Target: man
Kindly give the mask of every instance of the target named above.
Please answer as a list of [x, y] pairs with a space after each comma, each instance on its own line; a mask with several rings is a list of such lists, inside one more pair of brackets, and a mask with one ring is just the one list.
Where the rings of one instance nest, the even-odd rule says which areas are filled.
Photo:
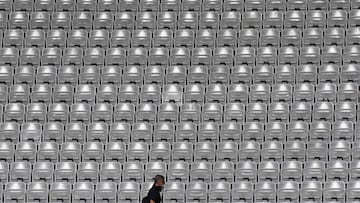
[[156, 175], [154, 179], [154, 183], [152, 187], [149, 191], [147, 195], [142, 201], [142, 203], [160, 203], [162, 202], [160, 193], [163, 188], [163, 187], [165, 184], [165, 180], [164, 176], [160, 175]]

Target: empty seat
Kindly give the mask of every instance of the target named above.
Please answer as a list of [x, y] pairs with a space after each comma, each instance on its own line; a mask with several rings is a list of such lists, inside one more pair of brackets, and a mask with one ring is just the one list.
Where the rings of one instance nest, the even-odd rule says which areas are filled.
[[313, 141], [309, 143], [308, 142], [307, 149], [307, 160], [326, 160], [328, 156], [328, 147], [326, 142], [322, 141]]
[[289, 160], [291, 161], [286, 161], [282, 163], [281, 168], [281, 175], [282, 173], [281, 180], [284, 181], [299, 181], [301, 180], [303, 176], [303, 172], [302, 163], [301, 161], [297, 161]]
[[119, 184], [118, 195], [118, 201], [124, 201], [128, 200], [136, 202], [137, 201], [139, 201], [139, 197], [140, 187], [139, 183], [133, 182], [123, 182]]
[[54, 142], [41, 142], [38, 146], [37, 160], [40, 161], [44, 161], [57, 162], [58, 160], [59, 146], [60, 145]]
[[49, 197], [50, 201], [56, 201], [60, 200], [67, 201], [71, 201], [71, 184], [66, 182], [53, 182], [50, 186]]
[[140, 162], [133, 162], [129, 161], [125, 163], [124, 164], [123, 166], [122, 181], [125, 182], [129, 181], [134, 182], [143, 182], [144, 178], [144, 164]]
[[94, 84], [96, 85], [100, 83], [100, 68], [99, 68], [96, 66], [88, 66], [80, 68], [79, 81], [82, 84]]
[[[13, 162], [15, 149], [14, 144], [10, 142], [6, 142], [2, 141], [1, 143], [0, 141], [1, 149], [0, 154], [1, 160], [9, 163]], [[5, 174], [3, 174], [1, 178], [1, 180], [5, 179]], [[1, 166], [5, 167], [4, 165]], [[7, 180], [7, 175], [6, 178]], [[4, 168], [3, 169], [4, 171]]]
[[43, 182], [32, 182], [28, 184], [27, 193], [27, 201], [31, 202], [32, 201], [47, 202], [48, 200], [48, 193], [49, 189], [48, 188], [48, 184]]
[[26, 187], [25, 183], [19, 182], [9, 182], [5, 184], [4, 195], [4, 201], [12, 202], [13, 200], [22, 202], [21, 201], [25, 202], [26, 191]]
[[207, 201], [208, 186], [207, 183], [201, 182], [191, 182], [186, 185], [187, 186], [186, 195], [186, 200], [187, 202], [196, 201], [202, 202]]
[[31, 180], [31, 165], [29, 162], [25, 162], [17, 161], [19, 162], [15, 162], [11, 163], [10, 168], [9, 175], [9, 179], [10, 181], [19, 182], [29, 183]]
[[121, 141], [127, 143], [131, 142], [130, 141], [130, 130], [131, 132], [130, 124], [128, 123], [115, 122], [110, 125], [109, 136], [109, 141]]
[[284, 181], [279, 183], [277, 194], [279, 200], [280, 200], [290, 199], [296, 202], [299, 199], [300, 189], [299, 183], [294, 181]]
[[213, 166], [213, 182], [223, 182], [223, 181], [231, 183], [234, 179], [234, 166], [233, 162], [226, 161], [222, 161], [220, 162], [216, 162]]
[[72, 202], [88, 201], [92, 202], [94, 198], [94, 187], [93, 183], [89, 182], [77, 182], [73, 184], [72, 197]]
[[167, 170], [167, 166], [166, 163], [162, 162], [147, 162], [145, 166], [144, 176], [145, 178], [145, 182], [151, 182], [157, 174], [164, 175], [165, 175]]
[[212, 169], [212, 164], [209, 162], [203, 161], [199, 161], [197, 162], [193, 162], [190, 167], [191, 168], [190, 173], [190, 182], [198, 182], [196, 181], [210, 183], [211, 179]]
[[80, 143], [74, 142], [65, 142], [61, 145], [60, 152], [60, 160], [63, 161], [67, 161], [80, 162], [81, 156], [81, 147]]
[[191, 162], [193, 159], [193, 144], [188, 142], [175, 142], [172, 147], [172, 161], [184, 161]]
[[251, 141], [248, 141], [244, 142], [239, 145], [239, 160], [242, 161], [250, 160], [251, 161], [259, 161], [260, 157], [260, 144], [257, 142]]
[[76, 103], [71, 106], [70, 116], [70, 120], [73, 122], [80, 122], [89, 123], [91, 115], [91, 108], [90, 104], [84, 103]]
[[[114, 119], [114, 121], [122, 121], [133, 122], [135, 118], [135, 107], [133, 104], [129, 103], [117, 103], [119, 104], [115, 105]], [[131, 93], [128, 95], [132, 97], [131, 92], [128, 93]], [[131, 88], [133, 87], [131, 86], [127, 86]], [[135, 94], [136, 96], [138, 95], [136, 94]]]
[[121, 180], [121, 167], [120, 163], [114, 162], [103, 162], [100, 167], [99, 175], [100, 181], [101, 182], [112, 182], [119, 183]]
[[78, 164], [77, 177], [77, 182], [91, 182], [95, 183], [98, 181], [99, 167], [98, 163], [92, 162], [82, 162]]
[[166, 162], [168, 163], [170, 159], [171, 148], [170, 143], [164, 142], [153, 142], [152, 144], [151, 142], [149, 153], [149, 160], [152, 161], [159, 161]]
[[224, 182], [212, 182], [214, 183], [210, 183], [209, 190], [209, 201], [216, 201], [229, 202], [230, 200], [230, 196], [231, 188], [230, 183]]
[[231, 201], [235, 202], [236, 201], [253, 201], [253, 197], [254, 187], [252, 183], [251, 182], [243, 181], [238, 181], [240, 182], [235, 182], [232, 186], [232, 197]]
[[82, 151], [82, 161], [89, 161], [102, 162], [103, 160], [103, 155], [104, 147], [102, 143], [100, 142], [91, 142], [87, 141], [89, 142], [84, 143]]
[[268, 181], [262, 181], [255, 184], [254, 196], [255, 200], [262, 201], [275, 201], [276, 197], [276, 185], [274, 182]]
[[32, 171], [32, 182], [42, 182], [51, 183], [53, 182], [54, 170], [54, 164], [50, 162], [38, 162], [34, 163]]

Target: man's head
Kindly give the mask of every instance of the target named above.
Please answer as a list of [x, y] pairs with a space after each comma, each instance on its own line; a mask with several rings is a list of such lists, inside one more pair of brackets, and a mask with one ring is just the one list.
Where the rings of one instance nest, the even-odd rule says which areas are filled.
[[155, 186], [162, 188], [163, 188], [163, 187], [165, 184], [165, 180], [164, 176], [160, 175], [156, 175], [154, 178], [154, 182]]

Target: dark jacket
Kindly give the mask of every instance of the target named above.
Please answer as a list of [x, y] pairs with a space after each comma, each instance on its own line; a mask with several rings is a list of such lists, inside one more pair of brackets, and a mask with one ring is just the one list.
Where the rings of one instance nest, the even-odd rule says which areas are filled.
[[150, 199], [151, 200], [155, 201], [155, 203], [160, 203], [162, 202], [160, 193], [161, 189], [155, 186], [155, 183], [149, 191], [147, 195], [142, 201], [142, 203], [150, 203]]

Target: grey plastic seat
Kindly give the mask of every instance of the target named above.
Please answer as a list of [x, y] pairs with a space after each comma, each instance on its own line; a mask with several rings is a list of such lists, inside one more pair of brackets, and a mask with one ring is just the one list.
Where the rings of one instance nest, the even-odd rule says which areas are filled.
[[163, 199], [166, 201], [172, 201], [174, 200], [178, 202], [184, 202], [185, 198], [185, 184], [180, 182], [168, 182], [165, 187], [164, 190]]
[[[233, 84], [228, 86], [227, 100], [229, 103], [240, 102], [245, 104], [248, 103], [249, 89], [247, 85], [243, 84]], [[226, 104], [225, 106], [227, 106]]]
[[87, 139], [89, 142], [93, 142], [95, 141], [105, 143], [108, 139], [108, 125], [107, 123], [97, 122], [93, 122], [88, 125], [87, 135]]
[[306, 149], [305, 142], [301, 141], [289, 141], [283, 146], [285, 147], [284, 152], [284, 159], [287, 160], [293, 160], [304, 161], [305, 159]]
[[284, 161], [281, 165], [281, 180], [284, 181], [298, 181], [302, 180], [303, 176], [303, 163], [300, 161], [296, 161], [290, 160], [288, 161]]
[[98, 202], [107, 201], [111, 203], [115, 203], [116, 202], [116, 198], [117, 186], [115, 183], [107, 182], [100, 182], [96, 184], [95, 197], [95, 202]]
[[136, 162], [126, 161], [123, 166], [122, 181], [125, 182], [133, 182], [142, 183], [144, 179], [144, 164], [140, 162]]
[[[281, 64], [289, 64], [294, 65], [298, 64], [299, 56], [298, 51], [299, 53], [298, 48], [294, 47], [281, 47], [279, 50], [278, 58], [278, 62]], [[285, 65], [283, 67], [289, 66], [290, 65]]]
[[[256, 57], [255, 52], [256, 52], [254, 48], [253, 47], [249, 47], [245, 46], [247, 47], [240, 47], [236, 49], [235, 48], [235, 52], [234, 61], [235, 65], [243, 65], [241, 64], [251, 65], [255, 64], [255, 59]], [[241, 36], [240, 37], [241, 39]], [[240, 45], [240, 42], [239, 43]]]
[[91, 12], [83, 11], [79, 11], [81, 12], [74, 12], [73, 16], [72, 17], [72, 29], [81, 29], [90, 30], [92, 27], [92, 21], [93, 17]]
[[83, 62], [83, 51], [82, 49], [77, 47], [72, 47], [74, 48], [65, 48], [63, 51], [62, 64], [65, 65], [76, 65], [78, 66], [82, 64]]
[[68, 122], [69, 107], [67, 104], [63, 103], [54, 103], [49, 105], [48, 116], [48, 121], [53, 122], [59, 121], [64, 123]]
[[32, 175], [32, 182], [42, 182], [51, 183], [53, 182], [54, 168], [54, 163], [48, 162], [37, 162], [33, 164]]
[[210, 202], [217, 201], [226, 202], [230, 202], [230, 199], [231, 187], [230, 183], [224, 182], [213, 182], [209, 184], [209, 200]]
[[201, 47], [207, 47], [213, 49], [215, 45], [216, 36], [216, 32], [214, 30], [210, 29], [201, 29], [196, 32], [195, 46], [196, 48]]
[[94, 104], [95, 103], [96, 87], [93, 85], [83, 84], [85, 85], [80, 85], [76, 86], [75, 93], [75, 102], [81, 103], [81, 102], [85, 103]]
[[191, 182], [186, 185], [187, 186], [186, 193], [186, 201], [189, 202], [193, 201], [202, 202], [206, 202], [207, 200], [208, 188], [208, 184], [203, 182]]
[[267, 141], [262, 144], [262, 146], [261, 157], [263, 162], [266, 161], [280, 161], [283, 157], [283, 145], [281, 142], [277, 141]]
[[333, 118], [334, 112], [334, 107], [333, 103], [329, 102], [315, 102], [313, 106], [313, 120], [319, 120], [332, 121], [334, 117]]
[[194, 143], [196, 141], [198, 133], [198, 127], [195, 123], [191, 122], [181, 122], [177, 124], [176, 128], [177, 128], [175, 136], [177, 142], [183, 142], [185, 141]]
[[154, 161], [156, 162], [147, 162], [145, 165], [145, 169], [144, 174], [145, 182], [151, 182], [156, 175], [158, 174], [165, 175], [167, 171], [167, 167], [166, 163], [158, 161]]
[[259, 163], [258, 168], [258, 181], [272, 181], [276, 182], [279, 181], [280, 167], [280, 163], [279, 165], [278, 161], [263, 161]]
[[343, 181], [347, 181], [348, 179], [348, 164], [346, 161], [338, 160], [333, 160], [327, 163], [326, 174], [327, 181], [339, 180]]
[[203, 142], [202, 140], [198, 140], [200, 141], [195, 144], [194, 145], [194, 161], [199, 161], [214, 162], [215, 160], [216, 145], [214, 143], [208, 142]]
[[259, 42], [260, 46], [271, 46], [278, 47], [280, 44], [280, 31], [275, 29], [269, 28], [265, 29], [262, 29], [260, 33], [260, 37]]
[[254, 196], [255, 200], [256, 201], [275, 201], [276, 199], [276, 185], [274, 182], [268, 181], [262, 181], [255, 184]]
[[[305, 24], [307, 28], [316, 27], [320, 28], [324, 28], [327, 23], [326, 22], [326, 12], [324, 11], [315, 10], [311, 10], [306, 13], [306, 19]], [[331, 15], [331, 11], [329, 14]]]
[[155, 28], [156, 20], [156, 14], [148, 11], [144, 12], [138, 12], [136, 16], [136, 29], [148, 29], [153, 30]]
[[65, 142], [61, 144], [60, 149], [60, 154], [59, 152], [60, 157], [60, 161], [70, 161], [75, 162], [77, 163], [81, 161], [81, 144], [77, 142]]
[[173, 182], [179, 182], [177, 181], [188, 183], [189, 179], [189, 164], [185, 162], [179, 161], [174, 161], [169, 163], [167, 172], [166, 176], [167, 174], [168, 181]]
[[104, 65], [105, 53], [104, 49], [100, 48], [87, 48], [86, 50], [85, 48], [84, 59], [84, 65], [100, 66]]
[[76, 6], [76, 10], [79, 11], [86, 11], [95, 12], [96, 8], [96, 1], [92, 0], [81, 0], [77, 2]]
[[265, 140], [270, 141], [284, 141], [286, 138], [286, 124], [285, 122], [277, 121], [271, 121], [273, 122], [268, 122], [265, 127]]
[[184, 84], [186, 80], [186, 67], [182, 66], [171, 66], [166, 69], [166, 73], [165, 78], [166, 84], [173, 84], [175, 83], [180, 84]]
[[42, 11], [38, 12], [37, 10], [36, 12], [32, 12], [30, 15], [29, 26], [30, 29], [49, 29], [50, 27], [50, 13]]
[[24, 84], [18, 84], [11, 86], [9, 90], [9, 102], [14, 103], [19, 102], [17, 103], [22, 103], [26, 104], [29, 102], [30, 98], [30, 88], [28, 85]]
[[252, 81], [252, 71], [253, 67], [252, 66], [244, 65], [237, 65], [231, 68], [231, 83], [234, 84], [242, 83], [246, 84], [250, 84]]
[[[60, 65], [61, 63], [61, 50], [59, 48], [53, 47], [55, 48], [46, 48], [42, 49], [41, 62], [41, 64], [46, 66], [51, 65], [51, 66], [56, 65]], [[49, 39], [48, 37], [47, 39]]]
[[135, 108], [134, 104], [128, 103], [118, 103], [117, 105], [116, 103], [114, 110], [115, 110], [114, 115], [114, 121], [117, 122], [124, 122], [122, 121], [130, 122], [134, 122], [135, 116]]
[[133, 124], [132, 132], [131, 133], [131, 137], [133, 142], [145, 142], [149, 143], [152, 141], [153, 133], [153, 126], [151, 123], [143, 122], [138, 122]]
[[20, 142], [16, 144], [15, 159], [17, 161], [25, 161], [33, 163], [36, 159], [37, 148], [36, 143], [32, 142]]
[[223, 110], [223, 106], [221, 104], [217, 103], [205, 103], [202, 110], [202, 117], [203, 121], [216, 121], [214, 122], [222, 121]]
[[55, 28], [51, 28], [53, 29], [47, 31], [46, 38], [46, 45], [49, 47], [59, 47], [64, 48], [66, 45], [67, 36], [67, 32], [64, 30], [59, 29]]
[[292, 181], [283, 181], [279, 183], [277, 192], [277, 196], [280, 201], [284, 201], [290, 199], [295, 202], [297, 202], [299, 201], [300, 187], [298, 182]]
[[356, 102], [358, 97], [356, 96], [358, 95], [356, 91], [358, 85], [354, 83], [340, 83], [338, 87], [337, 98], [339, 102], [349, 101], [354, 102]]
[[218, 47], [228, 47], [235, 48], [237, 45], [237, 31], [232, 29], [222, 29], [217, 32], [217, 40], [216, 42]]
[[358, 193], [357, 193], [359, 189], [359, 181], [353, 180], [352, 180], [347, 183], [347, 188], [346, 195], [347, 193], [346, 199], [347, 197], [346, 201], [351, 202], [355, 202], [358, 197]]
[[77, 182], [88, 182], [97, 183], [98, 181], [99, 167], [98, 163], [92, 162], [81, 162], [78, 164], [77, 177]]
[[232, 202], [251, 201], [253, 201], [253, 198], [254, 186], [251, 182], [243, 181], [239, 181], [232, 184], [231, 199]]
[[140, 187], [139, 183], [133, 182], [123, 182], [119, 184], [118, 197], [118, 201], [131, 201], [135, 202], [139, 201], [139, 197]]
[[[46, 104], [42, 103], [30, 103], [27, 105], [26, 120], [29, 122], [38, 122], [42, 124], [45, 122], [46, 118], [47, 111], [47, 107]], [[34, 100], [33, 102], [35, 102]]]
[[72, 14], [69, 12], [61, 11], [57, 10], [57, 12], [54, 12], [51, 17], [51, 28], [54, 29], [66, 29], [66, 30], [70, 28], [71, 26], [71, 22]]
[[344, 120], [355, 121], [355, 112], [354, 110], [356, 109], [355, 104], [354, 102], [348, 102], [344, 101], [346, 102], [340, 102], [336, 104], [335, 109], [335, 119], [338, 121]]
[[[194, 45], [194, 31], [190, 29], [180, 29], [174, 32], [174, 44], [175, 48], [184, 47], [188, 48], [192, 48]], [[180, 52], [180, 53], [176, 54], [177, 55], [184, 55], [184, 53], [181, 53], [181, 52], [185, 52], [184, 51], [183, 49], [178, 49], [178, 51], [171, 51], [175, 53]], [[188, 49], [187, 52], [189, 52]], [[173, 61], [172, 64], [174, 63]], [[174, 55], [173, 53], [172, 55]], [[177, 61], [176, 63], [178, 63]], [[186, 52], [186, 49], [185, 51]]]
[[333, 130], [332, 139], [335, 140], [345, 139], [346, 140], [350, 140], [353, 138], [354, 132], [353, 126], [353, 122], [349, 121], [335, 121], [333, 124]]
[[209, 84], [206, 89], [206, 93], [205, 98], [206, 96], [206, 102], [217, 102], [223, 104], [224, 104], [226, 100], [226, 96], [227, 88], [225, 85], [221, 84]]
[[121, 167], [120, 163], [114, 162], [103, 162], [100, 166], [99, 177], [100, 182], [112, 182], [119, 183], [121, 180]]
[[274, 102], [281, 102], [290, 103], [292, 100], [292, 94], [293, 92], [292, 85], [286, 84], [276, 84], [272, 86], [271, 101]]
[[[283, 5], [285, 4], [284, 0], [279, 0], [281, 1], [266, 1], [267, 5], [267, 10], [264, 14], [263, 27], [266, 28], [276, 28], [278, 29], [282, 27], [284, 19], [283, 20], [284, 13], [283, 15], [283, 10], [285, 10]], [[279, 10], [274, 10], [277, 9]]]
[[174, 30], [176, 27], [177, 17], [177, 13], [168, 11], [162, 11], [157, 14], [157, 28], [160, 29], [165, 29]]
[[212, 50], [210, 48], [204, 47], [197, 47], [192, 50], [191, 63], [191, 64], [196, 65], [209, 65], [211, 64], [212, 54]]
[[[190, 51], [188, 48], [182, 47], [176, 47], [173, 49], [171, 49], [170, 56], [170, 61], [169, 61], [171, 65], [189, 65], [190, 63]], [[175, 38], [175, 42], [176, 44], [176, 40]], [[189, 42], [188, 40], [187, 42]]]
[[7, 85], [3, 84], [0, 84], [0, 94], [4, 96], [1, 98], [0, 99], [0, 104], [5, 105], [7, 102], [8, 104], [8, 89]]
[[71, 202], [71, 184], [67, 182], [54, 182], [50, 184], [50, 186], [49, 197], [50, 201], [54, 201], [61, 200], [65, 202]]
[[220, 48], [215, 48], [213, 55], [213, 64], [216, 65], [232, 65], [233, 63], [233, 49], [228, 47], [218, 47]]
[[[2, 82], [5, 86], [6, 84], [6, 89], [8, 89], [8, 85], [9, 87], [12, 83], [13, 85], [14, 71], [10, 66], [0, 66], [0, 78], [1, 84]], [[7, 101], [7, 98], [6, 99]]]
[[149, 151], [148, 147], [149, 148], [148, 144], [143, 142], [132, 142], [128, 145], [127, 154], [127, 160], [130, 161], [147, 161], [148, 159]]
[[327, 121], [313, 121], [310, 126], [310, 139], [313, 140], [327, 140], [330, 138], [328, 133], [332, 132], [330, 131], [331, 123]]
[[186, 121], [199, 122], [201, 117], [201, 105], [196, 103], [185, 103], [181, 105], [180, 110], [180, 121]]
[[[82, 84], [94, 84], [96, 85], [100, 83], [100, 68], [97, 66], [89, 65], [91, 66], [87, 66], [80, 68], [79, 81]], [[92, 53], [88, 56], [91, 57], [92, 57], [91, 55]], [[90, 60], [92, 60], [91, 58]]]
[[164, 28], [156, 30], [153, 32], [153, 36], [152, 43], [153, 47], [161, 47], [170, 48], [173, 46], [174, 40], [173, 31], [169, 30], [167, 30]]
[[172, 146], [172, 161], [181, 161], [192, 162], [193, 158], [193, 144], [189, 142], [175, 142]]
[[[292, 10], [291, 8], [291, 10], [285, 13], [284, 23], [284, 27], [287, 28], [296, 28], [301, 29], [304, 27], [305, 21], [305, 15], [303, 11], [299, 10]], [[305, 2], [304, 4], [306, 4]]]
[[26, 191], [26, 187], [25, 183], [19, 182], [9, 182], [5, 184], [4, 195], [4, 201], [11, 202], [14, 200], [17, 202], [25, 202]]
[[11, 29], [26, 29], [28, 28], [29, 18], [29, 14], [27, 12], [23, 11], [13, 11], [15, 12], [11, 12], [9, 15], [8, 27]]
[[270, 100], [270, 85], [268, 84], [263, 84], [259, 83], [261, 84], [254, 84], [250, 86], [249, 102], [251, 103], [254, 102], [268, 103]]
[[170, 159], [171, 150], [171, 146], [170, 143], [164, 142], [153, 142], [152, 144], [151, 142], [149, 153], [149, 160], [152, 161], [159, 161], [163, 162], [168, 163]]
[[258, 11], [250, 10], [252, 11], [245, 11], [242, 15], [242, 28], [248, 29], [249, 28], [256, 29], [260, 29], [262, 26], [262, 12]]
[[4, 31], [3, 43], [4, 47], [13, 47], [22, 48], [24, 39], [24, 32], [23, 30], [15, 29], [9, 29]]
[[37, 68], [37, 75], [36, 73], [35, 78], [36, 80], [38, 85], [46, 84], [53, 85], [55, 84], [55, 82], [57, 74], [57, 70], [55, 66], [41, 66]]
[[203, 161], [199, 161], [197, 162], [193, 162], [190, 167], [190, 182], [203, 182], [210, 183], [211, 179], [212, 169], [212, 164], [209, 162]]
[[94, 184], [90, 182], [77, 182], [73, 184], [72, 195], [72, 202], [82, 202], [83, 200], [91, 202], [93, 202], [94, 198]]
[[28, 184], [27, 189], [27, 201], [31, 202], [32, 201], [47, 202], [48, 200], [48, 193], [49, 189], [48, 188], [48, 184], [43, 182], [32, 182]]
[[234, 164], [233, 162], [225, 161], [218, 161], [214, 163], [213, 168], [213, 173], [212, 178], [213, 176], [213, 182], [227, 182], [232, 183], [234, 180]]
[[56, 163], [58, 161], [59, 145], [58, 143], [52, 142], [41, 142], [38, 146], [37, 160], [40, 161], [48, 161]]
[[171, 12], [173, 11], [178, 12], [180, 9], [180, 2], [172, 0], [166, 0], [162, 2], [161, 2], [160, 6], [160, 10], [163, 11], [171, 11]]
[[330, 143], [329, 158], [331, 160], [341, 160], [348, 161], [350, 160], [351, 150], [350, 143], [347, 141], [340, 140], [338, 141], [333, 141]]
[[116, 86], [113, 84], [103, 84], [98, 87], [97, 95], [96, 96], [96, 100], [99, 102], [106, 103], [115, 104], [117, 100], [117, 96], [118, 91]]
[[19, 51], [15, 48], [12, 48], [8, 47], [10, 48], [1, 48], [0, 51], [1, 56], [0, 57], [1, 60], [0, 65], [10, 65], [14, 66], [18, 64], [19, 55]]
[[42, 125], [39, 123], [32, 122], [28, 122], [23, 124], [22, 123], [20, 137], [21, 142], [25, 142], [29, 141], [37, 143], [39, 143], [41, 139], [42, 129]]
[[[184, 12], [179, 13], [178, 18], [178, 29], [194, 29], [198, 27], [198, 14], [196, 12], [188, 11], [184, 10]], [[184, 5], [185, 1], [184, 3], [183, 1], [183, 7]]]
[[25, 105], [21, 103], [9, 103], [5, 105], [4, 112], [4, 121], [6, 122], [13, 121], [21, 123], [24, 121], [25, 113]]
[[[267, 110], [267, 106], [266, 104], [257, 102], [258, 103], [250, 103], [247, 105], [246, 112], [246, 121], [249, 122], [264, 122], [266, 119], [268, 113]], [[270, 114], [272, 113], [270, 112], [269, 112]], [[270, 116], [271, 118], [271, 115]]]
[[86, 103], [76, 103], [72, 105], [70, 109], [71, 109], [70, 114], [70, 121], [74, 122], [78, 122], [89, 123], [89, 122], [91, 118], [91, 105]]
[[260, 157], [260, 145], [258, 142], [252, 141], [245, 141], [239, 145], [239, 160], [242, 161], [259, 161]]
[[55, 181], [64, 182], [69, 182], [74, 183], [76, 180], [76, 174], [77, 168], [75, 163], [73, 162], [58, 162], [55, 167], [54, 178]]
[[61, 143], [63, 140], [64, 126], [65, 125], [59, 122], [53, 122], [49, 121], [43, 125], [43, 140], [44, 142], [51, 141]]
[[239, 29], [241, 24], [241, 14], [233, 11], [226, 11], [221, 14], [220, 28], [225, 29]]
[[119, 142], [109, 142], [105, 145], [104, 156], [104, 160], [107, 161], [117, 161], [121, 163], [123, 163], [126, 159], [126, 147], [125, 143]]
[[307, 150], [306, 152], [307, 160], [327, 160], [328, 154], [328, 143], [323, 141], [312, 141], [307, 144]]
[[302, 38], [302, 31], [300, 29], [293, 27], [294, 28], [288, 27], [290, 28], [285, 28], [282, 33], [282, 37], [281, 42], [283, 46], [300, 46]]
[[337, 201], [344, 202], [345, 200], [345, 194], [346, 192], [345, 187], [345, 183], [342, 181], [329, 181], [324, 184], [324, 187], [323, 198], [326, 200], [324, 201], [328, 201], [332, 199], [336, 199]]
[[87, 141], [89, 142], [84, 143], [82, 151], [82, 161], [90, 161], [97, 162], [99, 163], [103, 161], [103, 157], [104, 147], [103, 143], [99, 142], [91, 142]]
[[[4, 161], [3, 163], [5, 164], [6, 162], [11, 163], [12, 163], [14, 158], [15, 146], [14, 144], [10, 142], [6, 142], [2, 140], [0, 143], [1, 147], [0, 156], [2, 161]], [[3, 182], [2, 180], [5, 179], [4, 174], [1, 176], [1, 182]], [[7, 179], [7, 174], [6, 176], [6, 181]], [[5, 167], [4, 165], [1, 166]], [[4, 171], [4, 168], [3, 169]]]
[[[154, 141], [156, 142], [160, 142], [166, 141], [164, 142], [172, 143], [174, 142], [175, 126], [174, 124], [169, 122], [165, 119], [164, 121], [160, 121], [160, 119], [154, 126]], [[171, 112], [172, 111], [167, 112], [170, 114]], [[179, 131], [178, 129], [177, 133]]]
[[9, 181], [29, 183], [31, 180], [31, 163], [27, 162], [24, 162], [19, 161], [11, 163], [9, 173]]
[[158, 110], [158, 121], [161, 122], [174, 122], [178, 121], [178, 117], [179, 109], [178, 105], [173, 103], [163, 103], [159, 105]]
[[130, 141], [130, 125], [129, 123], [115, 122], [110, 125], [109, 136], [109, 141], [121, 141], [127, 143], [131, 142]]

